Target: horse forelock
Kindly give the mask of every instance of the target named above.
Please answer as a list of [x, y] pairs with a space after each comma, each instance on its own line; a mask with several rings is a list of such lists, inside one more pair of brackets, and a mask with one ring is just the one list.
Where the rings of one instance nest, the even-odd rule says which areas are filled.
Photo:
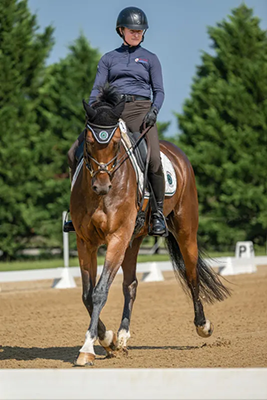
[[103, 86], [98, 88], [99, 90], [99, 94], [97, 97], [96, 101], [92, 107], [96, 111], [96, 115], [91, 119], [91, 122], [97, 124], [105, 126], [106, 125], [115, 125], [118, 121], [118, 116], [112, 111], [121, 100], [121, 96], [115, 86], [113, 86], [107, 83]]
[[112, 109], [113, 107], [106, 105], [105, 105], [102, 104], [97, 107], [94, 107], [94, 108], [97, 112], [95, 116], [91, 122], [92, 122], [95, 124], [101, 125], [104, 126], [108, 126], [117, 124], [118, 120], [118, 118], [112, 111]]

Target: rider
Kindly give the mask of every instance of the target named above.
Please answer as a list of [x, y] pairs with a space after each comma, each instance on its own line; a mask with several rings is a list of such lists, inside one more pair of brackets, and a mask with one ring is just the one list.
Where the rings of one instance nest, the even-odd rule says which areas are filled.
[[[96, 100], [99, 93], [99, 88], [107, 82], [117, 87], [117, 89], [125, 99], [125, 107], [121, 117], [125, 121], [128, 128], [133, 132], [141, 131], [148, 126], [152, 127], [147, 134], [151, 148], [151, 155], [149, 164], [148, 177], [153, 189], [156, 202], [152, 202], [152, 210], [150, 234], [155, 235], [163, 235], [167, 232], [163, 212], [163, 205], [165, 190], [164, 176], [160, 156], [160, 152], [158, 134], [156, 123], [158, 113], [162, 105], [164, 98], [164, 93], [161, 66], [157, 56], [149, 51], [141, 47], [141, 43], [144, 39], [145, 33], [148, 28], [147, 18], [144, 12], [140, 9], [136, 7], [127, 7], [120, 12], [116, 24], [116, 31], [123, 40], [122, 46], [112, 51], [105, 54], [100, 60], [97, 68], [97, 72], [93, 88], [90, 96], [89, 103], [91, 106]], [[71, 170], [75, 169], [75, 151], [83, 137], [82, 133], [68, 152], [68, 157]], [[74, 230], [72, 223], [70, 221], [65, 224], [64, 229], [66, 231]], [[153, 99], [151, 102], [151, 90], [153, 95]]]

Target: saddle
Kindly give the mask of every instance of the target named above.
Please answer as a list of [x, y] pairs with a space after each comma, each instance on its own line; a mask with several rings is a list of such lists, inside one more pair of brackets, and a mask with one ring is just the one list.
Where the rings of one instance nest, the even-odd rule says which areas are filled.
[[140, 141], [136, 147], [135, 146], [141, 135], [139, 132], [132, 132], [128, 130], [128, 136], [132, 145], [134, 149], [134, 153], [136, 160], [137, 163], [142, 172], [146, 171], [145, 170], [145, 166], [147, 154], [147, 144], [145, 140], [144, 139]]

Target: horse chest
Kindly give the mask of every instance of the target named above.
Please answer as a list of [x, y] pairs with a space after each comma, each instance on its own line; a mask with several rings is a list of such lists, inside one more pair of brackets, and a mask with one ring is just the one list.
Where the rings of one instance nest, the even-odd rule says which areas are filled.
[[102, 211], [98, 211], [93, 214], [91, 219], [91, 223], [95, 229], [99, 232], [99, 234], [103, 235], [107, 232], [108, 228], [108, 217], [106, 213]]

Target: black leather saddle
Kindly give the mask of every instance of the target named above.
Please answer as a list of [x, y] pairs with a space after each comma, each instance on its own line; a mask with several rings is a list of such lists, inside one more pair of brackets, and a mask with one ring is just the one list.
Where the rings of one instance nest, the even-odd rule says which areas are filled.
[[[145, 170], [146, 159], [147, 153], [147, 144], [145, 138], [143, 138], [134, 149], [134, 154], [136, 158], [136, 160], [142, 172], [146, 171]], [[141, 135], [139, 132], [132, 132], [128, 131], [128, 135], [130, 139], [132, 146], [134, 147]]]

